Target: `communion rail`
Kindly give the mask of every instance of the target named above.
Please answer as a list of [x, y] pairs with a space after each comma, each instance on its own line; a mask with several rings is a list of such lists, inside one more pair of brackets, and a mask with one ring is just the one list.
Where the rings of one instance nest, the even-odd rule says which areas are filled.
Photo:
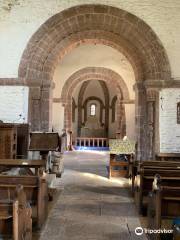
[[109, 146], [108, 139], [109, 138], [99, 138], [83, 137], [77, 137], [75, 141], [75, 146], [80, 147], [107, 147]]

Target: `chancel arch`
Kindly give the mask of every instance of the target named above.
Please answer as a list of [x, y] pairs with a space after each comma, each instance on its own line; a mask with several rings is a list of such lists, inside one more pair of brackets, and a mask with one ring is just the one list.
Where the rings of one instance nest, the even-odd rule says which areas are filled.
[[[100, 101], [101, 111], [100, 116], [101, 114], [101, 119], [100, 121], [102, 125], [103, 109], [104, 109], [105, 116], [104, 117], [104, 122], [106, 134], [104, 135], [108, 136], [109, 115], [109, 91], [107, 86], [105, 82], [100, 80], [97, 80], [97, 81], [100, 85], [103, 92], [104, 98], [104, 104], [101, 99], [95, 96], [88, 97], [87, 99], [90, 100], [93, 98]], [[78, 134], [80, 137], [80, 131], [82, 123], [82, 112], [84, 109], [84, 121], [88, 120], [87, 119], [87, 110], [84, 108], [86, 107], [85, 103], [87, 104], [86, 100], [83, 104], [84, 95], [87, 88], [91, 80], [88, 80], [90, 81], [83, 82], [79, 92], [78, 99]], [[97, 68], [96, 69], [97, 71]]]
[[[71, 129], [71, 99], [73, 91], [76, 89], [77, 85], [81, 83], [83, 84], [81, 88], [80, 89], [80, 99], [84, 99], [82, 98], [83, 96], [82, 92], [83, 90], [84, 92], [87, 87], [88, 83], [87, 82], [92, 80], [93, 81], [105, 82], [103, 84], [101, 83], [101, 87], [104, 86], [102, 89], [103, 89], [105, 99], [105, 103], [108, 107], [109, 109], [109, 97], [105, 95], [107, 95], [107, 89], [104, 85], [105, 83], [116, 91], [118, 100], [117, 103], [118, 104], [117, 111], [117, 131], [121, 131], [121, 125], [122, 127], [121, 120], [122, 115], [121, 112], [121, 101], [122, 99], [126, 101], [130, 100], [129, 93], [128, 89], [124, 81], [119, 74], [109, 69], [100, 67], [87, 67], [76, 72], [72, 75], [70, 77], [66, 82], [62, 89], [61, 100], [65, 108], [64, 115], [64, 127], [67, 129]], [[109, 120], [107, 118], [107, 125]], [[78, 101], [80, 104], [79, 100]]]
[[[93, 4], [87, 4], [73, 7], [65, 10], [55, 15], [45, 22], [32, 37], [23, 53], [19, 67], [19, 80], [30, 87], [29, 96], [29, 121], [33, 130], [46, 130], [51, 128], [52, 102], [52, 81], [55, 69], [57, 65], [63, 58], [66, 54], [79, 45], [87, 43], [94, 44], [103, 44], [111, 47], [119, 51], [126, 56], [133, 68], [137, 84], [134, 88], [136, 92], [136, 130], [139, 156], [141, 152], [144, 148], [143, 144], [146, 131], [142, 129], [146, 125], [145, 121], [146, 117], [146, 88], [142, 82], [150, 82], [155, 85], [171, 79], [171, 72], [167, 54], [161, 42], [149, 25], [136, 16], [124, 10], [105, 5]], [[68, 129], [70, 126], [67, 120], [66, 125]], [[66, 108], [66, 114], [70, 115], [70, 110], [68, 113]]]

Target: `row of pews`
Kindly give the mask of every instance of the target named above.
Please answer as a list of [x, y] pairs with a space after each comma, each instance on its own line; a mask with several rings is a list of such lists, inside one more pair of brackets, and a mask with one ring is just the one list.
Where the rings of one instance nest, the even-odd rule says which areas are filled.
[[[19, 240], [24, 239], [32, 239], [32, 226], [34, 230], [36, 230], [41, 228], [46, 220], [48, 209], [48, 185], [46, 179], [42, 176], [34, 174], [35, 175], [23, 175], [19, 176], [5, 175], [0, 175], [0, 235], [2, 239], [8, 236], [13, 236], [13, 239]], [[23, 227], [21, 222], [28, 222]]]
[[[48, 214], [48, 209], [49, 201], [53, 201], [53, 188], [50, 188], [49, 179], [53, 170], [58, 167], [58, 157], [54, 159], [54, 164], [51, 169], [51, 165], [49, 162], [49, 151], [57, 151], [61, 146], [60, 138], [57, 133], [30, 133], [27, 131], [21, 132], [21, 139], [17, 131], [17, 127], [13, 124], [0, 124], [0, 200], [0, 239], [27, 240], [31, 240], [33, 232], [41, 229], [46, 221]], [[24, 150], [19, 147], [25, 148], [25, 150], [39, 152], [40, 154], [38, 159], [18, 158], [20, 152], [21, 157], [24, 156]], [[20, 145], [17, 140], [18, 136], [21, 141]], [[19, 130], [22, 127], [18, 125]]]
[[[134, 161], [130, 163], [129, 170], [129, 174], [131, 181], [131, 188], [138, 211], [140, 215], [147, 216], [147, 225], [148, 229], [155, 230], [162, 229], [163, 225], [162, 222], [163, 220], [180, 218], [180, 161], [172, 161], [172, 159], [167, 161], [163, 160], [159, 161], [144, 161], [140, 162]], [[152, 233], [149, 235], [150, 239], [160, 240], [162, 235], [159, 233]], [[177, 238], [174, 235], [174, 239], [179, 239], [180, 239], [180, 236]]]

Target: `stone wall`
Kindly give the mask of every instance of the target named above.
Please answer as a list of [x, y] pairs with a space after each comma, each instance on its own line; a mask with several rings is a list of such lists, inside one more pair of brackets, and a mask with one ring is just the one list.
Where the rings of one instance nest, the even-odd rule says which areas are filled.
[[160, 116], [159, 120], [160, 132], [160, 152], [164, 153], [179, 152], [180, 152], [180, 124], [177, 124], [177, 102], [180, 102], [180, 89], [177, 89], [172, 88], [168, 89], [164, 89], [160, 92], [159, 103], [159, 108]]

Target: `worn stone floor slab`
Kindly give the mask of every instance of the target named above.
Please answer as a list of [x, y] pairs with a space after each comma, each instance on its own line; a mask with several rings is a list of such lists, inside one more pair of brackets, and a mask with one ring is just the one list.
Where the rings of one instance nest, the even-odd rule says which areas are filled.
[[64, 161], [65, 170], [61, 179], [58, 179], [56, 183], [59, 192], [59, 194], [49, 214], [47, 221], [38, 238], [41, 240], [113, 240], [146, 239], [146, 236], [136, 236], [134, 231], [136, 227], [140, 227], [140, 222], [134, 204], [133, 200], [130, 196], [128, 187], [128, 183], [126, 179], [115, 179], [109, 180], [107, 177], [107, 167], [109, 159], [109, 156], [107, 152], [70, 152], [65, 154]]

